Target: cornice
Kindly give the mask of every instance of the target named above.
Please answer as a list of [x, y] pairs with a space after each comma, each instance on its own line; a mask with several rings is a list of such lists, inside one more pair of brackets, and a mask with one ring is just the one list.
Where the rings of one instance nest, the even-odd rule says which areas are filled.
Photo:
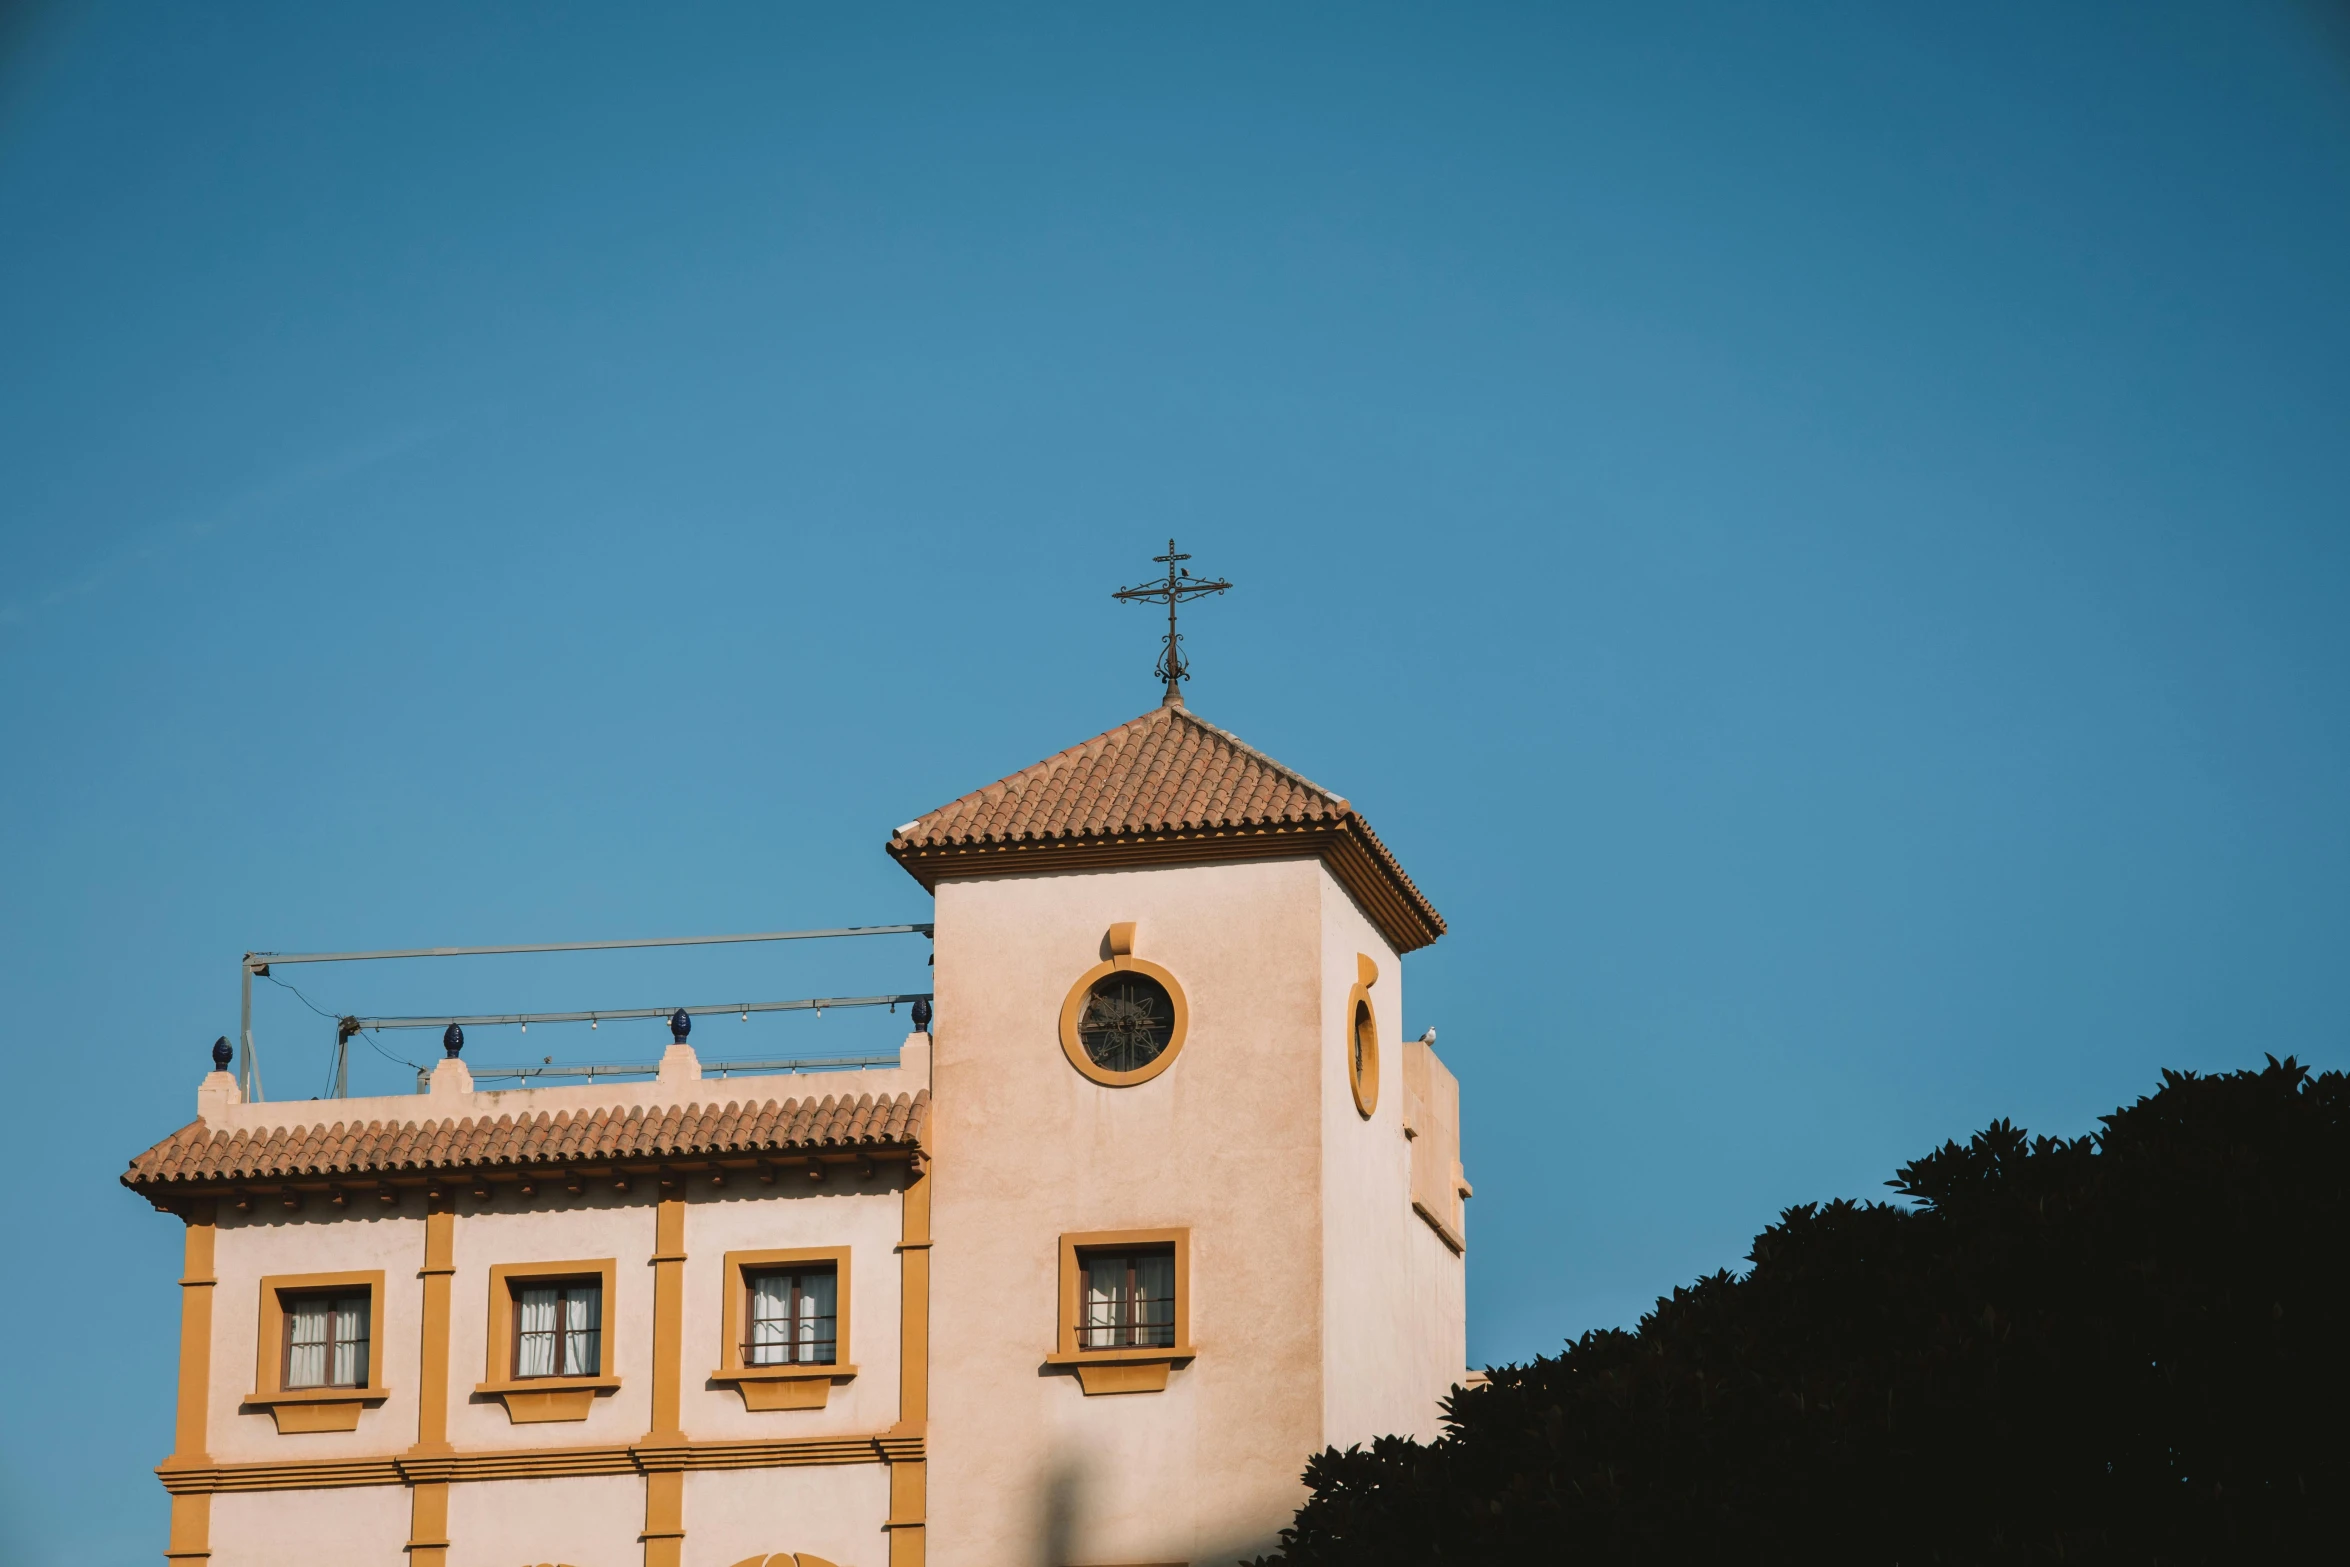
[[920, 1461], [926, 1456], [921, 1435], [892, 1432], [878, 1435], [762, 1440], [696, 1440], [567, 1448], [495, 1450], [267, 1462], [161, 1466], [155, 1471], [166, 1490], [174, 1495], [490, 1481], [495, 1480], [637, 1474], [691, 1470], [739, 1469]]
[[934, 892], [940, 881], [984, 877], [1308, 857], [1321, 859], [1399, 955], [1430, 944], [1445, 932], [1444, 920], [1404, 875], [1361, 818], [1350, 810], [1332, 820], [1171, 829], [1144, 832], [927, 844], [892, 839], [886, 849], [926, 889]]
[[486, 1201], [503, 1192], [530, 1197], [601, 1190], [634, 1191], [640, 1181], [667, 1187], [696, 1183], [720, 1187], [736, 1182], [812, 1184], [832, 1180], [861, 1183], [882, 1171], [922, 1159], [918, 1145], [894, 1142], [847, 1150], [715, 1158], [706, 1154], [647, 1155], [569, 1163], [500, 1164], [461, 1163], [421, 1170], [334, 1172], [251, 1178], [228, 1176], [136, 1180], [127, 1173], [120, 1181], [161, 1211], [176, 1213], [200, 1203], [219, 1203], [242, 1213], [273, 1205], [295, 1213], [317, 1203], [330, 1210], [363, 1214], [394, 1206], [418, 1192], [432, 1199], [467, 1193]]

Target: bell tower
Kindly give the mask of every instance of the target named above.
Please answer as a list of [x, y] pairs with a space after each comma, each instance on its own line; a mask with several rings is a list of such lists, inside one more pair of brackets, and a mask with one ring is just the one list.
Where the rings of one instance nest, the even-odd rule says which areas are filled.
[[1456, 1090], [1428, 1043], [1403, 1039], [1403, 955], [1441, 936], [1444, 922], [1351, 804], [1189, 712], [1171, 675], [1168, 700], [1152, 711], [905, 824], [887, 849], [937, 897], [927, 1556], [934, 1565], [1227, 1561], [1269, 1548], [1303, 1496], [1298, 1474], [1311, 1453], [1387, 1433], [1435, 1434], [1441, 1396], [1464, 1375], [1465, 1335]]

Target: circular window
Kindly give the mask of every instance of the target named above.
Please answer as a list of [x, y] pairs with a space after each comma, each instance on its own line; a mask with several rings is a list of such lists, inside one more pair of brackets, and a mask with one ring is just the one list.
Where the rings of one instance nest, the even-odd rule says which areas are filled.
[[1173, 1034], [1173, 1003], [1165, 987], [1147, 975], [1126, 970], [1105, 975], [1089, 988], [1077, 1025], [1080, 1042], [1090, 1060], [1105, 1071], [1128, 1072], [1146, 1067], [1163, 1053]]
[[1075, 984], [1063, 1006], [1060, 1030], [1065, 1053], [1081, 1074], [1109, 1086], [1127, 1086], [1146, 1081], [1166, 1068], [1180, 1048], [1187, 1028], [1187, 1007], [1180, 987], [1166, 970], [1130, 956], [1121, 956], [1088, 972]]
[[1352, 991], [1346, 1045], [1350, 1085], [1359, 1113], [1367, 1119], [1375, 1112], [1379, 1092], [1379, 1047], [1375, 1013], [1365, 987], [1358, 985]]

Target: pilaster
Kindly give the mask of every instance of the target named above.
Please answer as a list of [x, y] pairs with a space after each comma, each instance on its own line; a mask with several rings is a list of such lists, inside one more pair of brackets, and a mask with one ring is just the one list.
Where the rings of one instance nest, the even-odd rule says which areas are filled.
[[[656, 1211], [652, 1371], [652, 1428], [645, 1440], [646, 1447], [683, 1446], [680, 1418], [683, 1356], [683, 1293], [686, 1256], [684, 1240], [685, 1203], [682, 1185], [665, 1184]], [[645, 1567], [680, 1567], [683, 1538], [683, 1470], [679, 1467], [647, 1468], [643, 1542]]]
[[[213, 1306], [217, 1283], [215, 1271], [216, 1209], [210, 1202], [193, 1205], [182, 1214], [186, 1226], [183, 1265], [181, 1323], [174, 1450], [161, 1467], [165, 1470], [209, 1465], [208, 1432]], [[199, 1563], [209, 1559], [210, 1492], [172, 1495], [167, 1561]]]
[[[918, 1154], [909, 1164], [908, 1183], [902, 1197], [900, 1369], [900, 1418], [891, 1435], [921, 1437], [926, 1431], [928, 1395], [928, 1337], [930, 1306], [931, 1189], [930, 1160]], [[926, 1550], [926, 1459], [895, 1461], [890, 1466], [889, 1567], [923, 1567]]]
[[[451, 1299], [454, 1269], [454, 1193], [447, 1191], [428, 1192], [422, 1282], [422, 1318], [419, 1369], [418, 1430], [411, 1457], [438, 1457], [453, 1452], [447, 1438], [450, 1356]], [[411, 1534], [407, 1546], [411, 1567], [445, 1567], [449, 1545], [447, 1526], [449, 1484], [445, 1481], [422, 1481], [413, 1485]]]

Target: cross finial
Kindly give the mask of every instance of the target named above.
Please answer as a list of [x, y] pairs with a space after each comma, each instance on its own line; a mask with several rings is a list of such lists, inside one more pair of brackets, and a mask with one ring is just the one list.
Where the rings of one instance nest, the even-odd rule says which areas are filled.
[[1191, 556], [1177, 552], [1171, 537], [1166, 554], [1153, 559], [1167, 567], [1166, 579], [1115, 591], [1113, 598], [1129, 602], [1165, 602], [1168, 610], [1168, 629], [1154, 674], [1166, 682], [1165, 705], [1183, 705], [1180, 682], [1189, 678], [1188, 661], [1184, 658], [1177, 628], [1177, 606], [1185, 599], [1224, 592], [1233, 585], [1228, 581], [1199, 579], [1179, 566]]

